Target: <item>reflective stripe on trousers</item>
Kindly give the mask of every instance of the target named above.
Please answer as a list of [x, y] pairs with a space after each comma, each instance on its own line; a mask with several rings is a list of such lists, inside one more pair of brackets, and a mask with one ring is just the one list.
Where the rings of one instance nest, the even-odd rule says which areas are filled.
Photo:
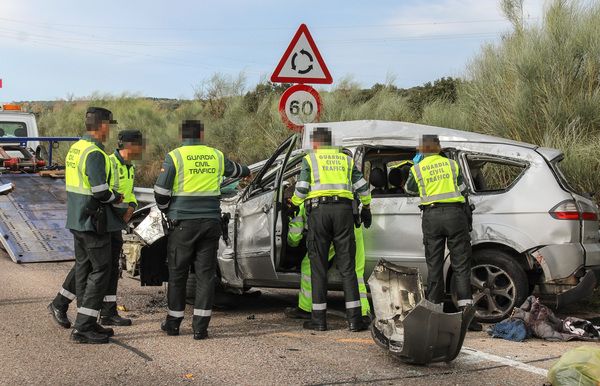
[[75, 299], [76, 297], [77, 296], [64, 288], [61, 288], [58, 293], [71, 301]]
[[198, 309], [194, 309], [194, 316], [207, 317], [211, 316], [212, 314], [212, 310]]
[[184, 311], [175, 311], [168, 309], [168, 315], [177, 318], [183, 318], [184, 316]]
[[100, 312], [99, 310], [95, 310], [83, 307], [79, 307], [77, 310], [78, 313], [92, 317], [96, 317], [97, 318], [99, 316]]

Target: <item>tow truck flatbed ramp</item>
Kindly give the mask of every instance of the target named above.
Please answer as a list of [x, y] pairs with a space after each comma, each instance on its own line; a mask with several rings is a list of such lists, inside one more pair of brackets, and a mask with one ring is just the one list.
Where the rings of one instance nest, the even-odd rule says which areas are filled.
[[7, 195], [0, 195], [0, 240], [13, 261], [17, 263], [25, 263], [74, 260], [73, 241], [71, 233], [65, 228], [67, 212], [65, 184], [64, 179], [56, 178], [42, 177], [36, 174], [1, 174], [0, 179], [0, 184], [15, 183], [15, 190]]

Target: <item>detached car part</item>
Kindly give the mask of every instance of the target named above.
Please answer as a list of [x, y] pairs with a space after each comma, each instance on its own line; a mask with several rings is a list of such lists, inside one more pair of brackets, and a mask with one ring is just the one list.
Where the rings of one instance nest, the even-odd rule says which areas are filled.
[[126, 258], [127, 272], [133, 276], [140, 275], [140, 281], [142, 286], [162, 286], [164, 281], [168, 281], [168, 272], [166, 250], [167, 252], [167, 239], [164, 227], [164, 217], [158, 208], [153, 203], [136, 211], [130, 224], [133, 228], [133, 232], [124, 236], [124, 241], [123, 252]]
[[375, 310], [375, 318], [371, 326], [372, 337], [377, 344], [404, 362], [412, 364], [423, 365], [436, 362], [450, 362], [457, 357], [461, 349], [468, 326], [475, 314], [475, 308], [467, 307], [464, 312], [448, 313], [443, 312], [443, 305], [431, 303], [425, 299], [422, 282], [418, 269], [399, 266], [381, 259], [376, 266], [368, 282], [370, 287]]

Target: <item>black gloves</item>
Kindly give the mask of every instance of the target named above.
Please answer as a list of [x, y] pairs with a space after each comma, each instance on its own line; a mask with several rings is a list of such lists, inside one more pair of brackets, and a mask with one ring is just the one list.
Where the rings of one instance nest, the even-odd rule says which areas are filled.
[[287, 206], [288, 214], [291, 214], [291, 217], [295, 217], [297, 214], [299, 210], [299, 207], [293, 204], [290, 198], [287, 201]]
[[372, 216], [371, 212], [370, 207], [364, 207], [363, 205], [363, 207], [360, 214], [362, 223], [363, 223], [364, 227], [368, 229], [371, 225], [372, 221]]

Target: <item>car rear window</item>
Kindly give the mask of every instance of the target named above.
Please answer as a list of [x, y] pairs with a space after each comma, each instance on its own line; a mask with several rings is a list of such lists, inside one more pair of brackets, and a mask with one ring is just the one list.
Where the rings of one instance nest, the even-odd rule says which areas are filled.
[[565, 156], [561, 156], [556, 158], [550, 162], [550, 164], [562, 188], [569, 192], [579, 194], [579, 193], [568, 180], [566, 176], [561, 167], [561, 163]]
[[27, 127], [26, 123], [22, 122], [10, 122], [2, 121], [0, 124], [0, 137], [27, 137]]
[[508, 190], [514, 185], [524, 172], [528, 166], [526, 163], [517, 160], [513, 160], [505, 158], [498, 158], [491, 156], [472, 155], [468, 154], [466, 158], [470, 171], [472, 188], [475, 193], [488, 193], [503, 192]]

